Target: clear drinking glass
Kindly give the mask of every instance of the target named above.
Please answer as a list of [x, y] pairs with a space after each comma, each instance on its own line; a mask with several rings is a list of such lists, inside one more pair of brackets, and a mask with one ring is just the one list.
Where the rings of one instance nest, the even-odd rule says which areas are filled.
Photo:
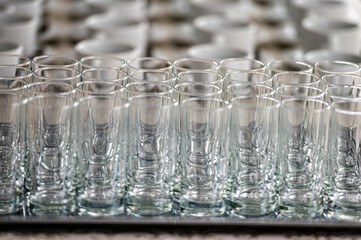
[[328, 87], [339, 86], [354, 86], [361, 85], [361, 76], [356, 75], [338, 74], [326, 74], [321, 77], [321, 88], [323, 89], [327, 89]]
[[96, 68], [92, 69], [89, 69], [83, 70], [81, 74], [82, 76], [83, 81], [109, 81], [117, 83], [125, 87], [128, 82], [128, 74], [125, 72], [121, 70], [113, 68]]
[[172, 73], [173, 69], [173, 64], [169, 61], [165, 59], [156, 57], [137, 57], [139, 58], [134, 58], [128, 61], [127, 64], [127, 68], [129, 73], [130, 73], [141, 70], [156, 70], [165, 72], [170, 73]]
[[152, 95], [165, 96], [172, 97], [173, 93], [173, 89], [170, 85], [160, 82], [133, 82], [126, 85], [126, 90], [129, 96], [129, 97], [139, 95]]
[[127, 167], [127, 182], [128, 186], [127, 199], [127, 213], [131, 215], [142, 216], [169, 215], [172, 209], [172, 189], [174, 177], [174, 166], [176, 163], [172, 153], [176, 147], [173, 144], [176, 137], [177, 115], [178, 105], [176, 100], [167, 96], [145, 95], [139, 95], [130, 98], [129, 136], [133, 136], [130, 145], [130, 152]]
[[281, 217], [292, 218], [314, 218], [320, 216], [323, 211], [322, 195], [326, 162], [327, 144], [329, 117], [329, 106], [326, 102], [316, 99], [292, 99], [283, 100], [281, 104], [279, 120], [279, 140], [278, 144], [279, 148], [278, 152], [279, 176], [278, 182], [279, 186], [279, 195], [278, 204]]
[[228, 195], [229, 199], [229, 211], [231, 215], [246, 217], [257, 217], [270, 215], [274, 214], [276, 203], [276, 171], [278, 140], [278, 114], [280, 102], [273, 98], [257, 96], [244, 96], [232, 98], [232, 107], [230, 137], [230, 151], [231, 157], [229, 171], [229, 182], [230, 186]]
[[228, 152], [229, 121], [231, 106], [230, 102], [215, 98], [191, 98], [183, 101], [181, 105], [180, 121], [181, 143], [181, 180], [179, 202], [181, 216], [196, 216], [200, 217], [213, 216], [221, 216], [225, 214], [226, 208], [224, 197], [226, 188], [226, 184], [228, 161]]
[[223, 75], [219, 74], [216, 72], [193, 70], [194, 71], [188, 71], [180, 72], [177, 76], [177, 83], [187, 83], [185, 82], [194, 83], [206, 83], [221, 86], [222, 88], [223, 82]]
[[0, 54], [0, 65], [3, 66], [12, 66], [23, 67], [29, 69], [30, 69], [31, 61], [28, 57], [22, 55], [10, 54]]
[[282, 85], [276, 89], [275, 97], [279, 100], [281, 100], [281, 101], [285, 99], [295, 98], [299, 99], [299, 98], [303, 99], [307, 98], [314, 99], [318, 99], [323, 100], [324, 98], [325, 93], [322, 89], [310, 86], [286, 85]]
[[24, 201], [24, 179], [25, 175], [24, 168], [25, 164], [24, 155], [25, 151], [24, 140], [24, 124], [24, 106], [23, 104], [24, 96], [20, 94], [23, 87], [7, 88], [5, 89], [1, 87], [2, 83], [0, 86], [0, 160], [0, 170], [1, 174], [0, 181], [0, 215], [5, 215], [17, 213], [21, 213], [23, 211]]
[[81, 81], [81, 76], [79, 71], [74, 69], [61, 67], [46, 67], [44, 68], [39, 68], [35, 70], [34, 69], [34, 73], [33, 82], [50, 81], [62, 82], [70, 84], [74, 86]]
[[349, 62], [341, 61], [331, 61], [325, 60], [327, 61], [321, 61], [317, 62], [314, 66], [314, 73], [320, 77], [321, 77], [327, 74], [337, 74], [356, 75], [360, 75], [361, 71], [361, 68], [359, 64]]
[[177, 84], [174, 88], [174, 97], [177, 99], [181, 106], [183, 100], [190, 98], [221, 98], [222, 96], [222, 90], [220, 86], [204, 83], [179, 83], [181, 84]]
[[285, 72], [299, 72], [312, 73], [313, 71], [313, 66], [309, 64], [302, 62], [294, 60], [275, 60], [277, 61], [272, 61], [267, 64], [267, 73], [273, 76], [278, 73]]
[[331, 86], [333, 87], [328, 87], [325, 92], [325, 100], [329, 103], [331, 103], [335, 101], [345, 101], [360, 100], [361, 102], [361, 86]]
[[126, 61], [122, 59], [117, 57], [109, 56], [86, 56], [88, 57], [83, 57], [80, 61], [81, 68], [81, 72], [87, 69], [102, 68], [114, 68], [120, 70], [124, 70], [125, 72], [126, 66]]
[[227, 89], [228, 86], [232, 84], [237, 84], [239, 83], [252, 85], [257, 84], [265, 85], [273, 87], [273, 80], [272, 76], [269, 75], [264, 73], [258, 72], [252, 72], [236, 71], [234, 72], [230, 72], [226, 74], [224, 80], [223, 89]]
[[276, 88], [283, 85], [294, 86], [307, 86], [320, 87], [320, 79], [318, 76], [311, 73], [301, 72], [281, 72], [274, 75], [274, 87]]
[[75, 211], [75, 187], [77, 164], [74, 160], [72, 152], [69, 148], [69, 143], [74, 142], [71, 138], [75, 134], [71, 134], [71, 130], [73, 105], [73, 99], [67, 96], [48, 95], [46, 96], [38, 96], [31, 98], [27, 101], [26, 129], [27, 137], [26, 137], [29, 150], [27, 173], [27, 188], [29, 192], [29, 209], [31, 215], [72, 215]]
[[252, 59], [246, 58], [229, 58], [221, 61], [219, 66], [218, 73], [225, 76], [227, 73], [234, 72], [256, 72], [265, 73], [266, 69], [266, 68], [265, 64], [260, 61]]
[[39, 68], [58, 67], [74, 69], [79, 71], [80, 64], [78, 60], [74, 58], [57, 55], [40, 55], [42, 56], [37, 56], [33, 58], [32, 63], [32, 70], [34, 71]]
[[326, 196], [328, 200], [327, 211], [326, 215], [330, 218], [341, 220], [348, 220], [359, 221], [361, 217], [361, 203], [360, 198], [361, 194], [360, 175], [360, 152], [359, 148], [360, 144], [361, 103], [359, 97], [358, 99], [338, 101], [333, 102], [331, 106], [331, 117], [329, 133], [329, 156], [328, 160], [329, 169], [328, 174], [329, 190]]
[[173, 64], [173, 70], [176, 75], [181, 72], [186, 71], [194, 70], [207, 71], [217, 71], [218, 67], [218, 63], [214, 61], [206, 59], [198, 58], [184, 58], [176, 60]]
[[122, 99], [114, 95], [97, 95], [80, 99], [76, 104], [76, 123], [78, 123], [77, 132], [77, 144], [79, 147], [79, 186], [77, 192], [77, 198], [80, 215], [100, 216], [119, 215], [124, 214], [124, 195], [125, 197], [127, 151], [129, 138], [127, 132], [128, 126], [128, 105], [126, 99]]
[[176, 83], [176, 79], [175, 75], [171, 72], [159, 70], [145, 69], [141, 69], [143, 70], [137, 70], [131, 73], [130, 74], [130, 82], [137, 82], [141, 81], [146, 82], [158, 82], [165, 83], [169, 85], [174, 86]]
[[238, 83], [240, 84], [232, 84], [228, 86], [225, 92], [225, 99], [228, 101], [235, 97], [255, 96], [266, 97], [271, 97], [275, 94], [275, 90], [271, 87], [266, 85], [257, 84], [253, 85]]

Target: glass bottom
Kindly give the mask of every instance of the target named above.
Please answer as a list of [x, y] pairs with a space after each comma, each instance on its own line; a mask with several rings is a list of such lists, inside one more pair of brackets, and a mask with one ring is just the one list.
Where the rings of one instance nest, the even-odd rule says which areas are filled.
[[180, 214], [181, 216], [190, 217], [220, 217], [225, 215], [226, 209], [226, 205], [223, 199], [221, 200], [210, 202], [201, 202], [191, 201], [187, 199], [183, 198], [181, 198], [179, 203], [180, 207]]
[[270, 203], [254, 200], [255, 201], [249, 200], [244, 200], [242, 201], [230, 201], [229, 206], [230, 206], [229, 215], [238, 217], [247, 218], [267, 217], [271, 217], [275, 216], [275, 202]]
[[22, 195], [20, 196], [0, 196], [0, 215], [11, 215], [23, 212], [23, 208], [24, 206], [23, 201], [23, 197]]
[[29, 202], [29, 214], [37, 216], [62, 216], [73, 215], [76, 209], [75, 201], [73, 196], [65, 194], [62, 192], [52, 192], [46, 191], [48, 192], [42, 192], [30, 197]]
[[79, 215], [84, 216], [117, 216], [124, 215], [125, 211], [124, 200], [122, 197], [116, 200], [109, 199], [111, 200], [105, 202], [93, 199], [79, 198], [79, 204], [78, 202], [79, 210]]
[[[332, 196], [329, 200], [325, 214], [325, 217], [328, 218], [338, 220], [353, 221], [357, 221], [361, 220], [361, 200], [358, 198], [360, 197], [348, 199], [347, 198], [346, 194], [343, 194], [343, 200], [345, 201], [340, 202], [336, 202], [332, 201]], [[347, 201], [350, 200], [352, 201]]]
[[281, 200], [278, 205], [279, 217], [282, 218], [304, 219], [311, 218], [317, 218], [321, 216], [323, 212], [323, 207], [321, 203], [319, 203], [313, 206], [305, 206], [290, 202], [283, 201]]
[[136, 196], [130, 196], [130, 194], [127, 198], [127, 202], [126, 211], [127, 215], [136, 216], [166, 216], [171, 215], [172, 211], [172, 199], [171, 197], [159, 199], [155, 198], [154, 199], [150, 198], [144, 198]]

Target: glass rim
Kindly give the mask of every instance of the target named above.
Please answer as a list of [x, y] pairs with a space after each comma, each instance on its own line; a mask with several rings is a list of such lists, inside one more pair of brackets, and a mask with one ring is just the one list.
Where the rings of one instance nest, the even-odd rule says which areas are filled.
[[[246, 109], [261, 109], [265, 110], [276, 109], [280, 107], [281, 105], [281, 101], [276, 99], [277, 98], [265, 96], [254, 95], [252, 96], [238, 96], [231, 99], [232, 107], [232, 108], [235, 107]], [[241, 105], [234, 102], [240, 99], [256, 99], [254, 98], [265, 100], [269, 100], [275, 103], [269, 106], [261, 106], [261, 107], [257, 105], [258, 106], [239, 106]]]
[[[0, 88], [0, 92], [17, 92], [23, 90], [25, 90], [26, 89], [28, 84], [27, 83], [27, 82], [21, 79], [15, 79], [11, 81], [21, 82], [19, 83], [23, 84], [22, 86], [14, 88], [3, 88], [5, 89]], [[2, 80], [7, 81], [9, 80], [5, 78], [4, 78], [0, 78], [0, 83]]]
[[105, 108], [118, 109], [127, 108], [129, 105], [128, 99], [122, 98], [118, 96], [114, 95], [91, 95], [83, 97], [82, 97], [74, 102], [74, 107], [78, 107], [92, 99], [106, 99], [104, 98], [110, 99], [121, 100], [121, 103], [117, 102], [117, 105], [115, 106], [110, 106], [112, 107], [101, 105], [103, 106], [99, 106], [99, 108]]
[[[230, 72], [225, 74], [224, 79], [227, 81], [233, 82], [250, 84], [251, 85], [256, 84], [260, 84], [264, 83], [273, 82], [274, 78], [274, 77], [269, 74], [261, 72], [256, 72], [250, 71], [252, 72], [244, 71], [233, 71], [235, 72]], [[267, 80], [263, 80], [258, 82], [248, 82], [240, 80], [238, 80], [234, 78], [230, 78], [230, 77], [232, 74], [249, 75], [264, 76], [262, 77], [268, 78]]]
[[181, 107], [183, 108], [203, 110], [204, 111], [209, 109], [207, 109], [199, 107], [190, 107], [186, 105], [190, 103], [188, 102], [199, 101], [208, 101], [219, 102], [222, 104], [224, 104], [224, 106], [217, 107], [217, 108], [211, 110], [217, 112], [227, 110], [232, 108], [232, 104], [228, 101], [224, 99], [215, 97], [194, 97], [190, 98], [182, 100]]
[[[274, 71], [278, 73], [287, 72], [303, 72], [312, 71], [314, 67], [312, 65], [302, 61], [296, 60], [273, 60], [275, 61], [271, 61], [266, 64], [266, 67], [272, 71]], [[271, 64], [278, 64], [276, 63], [280, 63], [295, 64], [301, 66], [303, 66], [307, 68], [308, 69], [303, 70], [293, 71], [284, 71], [282, 70], [271, 66]]]
[[[148, 82], [172, 82], [176, 80], [176, 75], [173, 73], [158, 69], [139, 69], [133, 72], [132, 72], [128, 75], [130, 79], [135, 81], [136, 82], [143, 82], [141, 81]], [[171, 77], [164, 80], [145, 80], [137, 78], [134, 78], [133, 74], [137, 74], [138, 73], [152, 73], [156, 74], [157, 73], [167, 75], [168, 75], [170, 76]]]
[[100, 67], [92, 66], [88, 64], [84, 63], [84, 61], [86, 61], [96, 59], [110, 59], [115, 60], [121, 62], [122, 62], [122, 66], [119, 66], [120, 70], [121, 69], [125, 67], [126, 67], [126, 62], [124, 59], [117, 57], [113, 56], [99, 55], [93, 55], [89, 56], [86, 56], [80, 59], [79, 62], [82, 67], [91, 68], [95, 68], [93, 69], [100, 68], [108, 68], [106, 69], [118, 68], [118, 66], [108, 67]]
[[227, 67], [225, 68], [229, 70], [240, 71], [258, 71], [262, 69], [266, 69], [266, 64], [258, 60], [250, 58], [245, 57], [243, 58], [227, 58], [220, 61], [219, 66], [221, 68], [224, 66], [222, 65], [229, 61], [239, 60], [243, 61], [245, 60], [254, 63], [260, 64], [262, 67], [254, 69], [252, 69], [244, 70], [235, 68]]
[[[126, 91], [131, 94], [136, 95], [163, 95], [172, 94], [174, 90], [174, 88], [168, 84], [166, 83], [160, 82], [136, 81], [138, 82], [134, 82], [128, 83], [125, 87], [125, 91]], [[168, 90], [163, 92], [138, 92], [129, 89], [129, 86], [134, 86], [138, 85], [142, 86], [147, 84], [151, 84], [160, 86], [164, 86], [169, 89]]]
[[[224, 76], [221, 74], [215, 71], [207, 71], [196, 69], [195, 70], [191, 70], [183, 71], [179, 73], [177, 73], [179, 74], [175, 77], [180, 80], [185, 80], [180, 78], [182, 77], [180, 76], [191, 74], [212, 74], [221, 78], [213, 81], [220, 81], [224, 79]], [[213, 82], [212, 80], [211, 82]]]
[[[36, 108], [46, 109], [59, 108], [65, 109], [69, 110], [73, 108], [74, 103], [73, 99], [66, 96], [60, 95], [36, 95], [38, 96], [33, 96], [28, 98], [24, 100], [24, 103], [28, 105], [31, 105]], [[64, 104], [57, 103], [56, 105], [49, 105], [41, 106], [35, 102], [41, 99], [45, 99], [43, 98], [53, 98], [62, 99], [68, 101], [69, 101], [69, 103], [67, 102], [64, 106]]]
[[30, 78], [34, 75], [32, 71], [28, 68], [20, 66], [12, 65], [0, 65], [0, 69], [6, 68], [10, 68], [19, 69], [23, 71], [27, 72], [26, 75], [16, 76], [0, 76], [0, 79], [4, 79], [9, 80], [14, 79], [21, 79]]
[[342, 100], [349, 101], [353, 99], [356, 100], [360, 99], [361, 101], [361, 94], [359, 97], [355, 97], [339, 96], [331, 95], [330, 92], [331, 91], [335, 89], [357, 89], [361, 91], [361, 85], [357, 85], [351, 86], [351, 85], [349, 86], [331, 86], [326, 88], [325, 93], [325, 94], [331, 98], [335, 98], [339, 100]]
[[[350, 74], [361, 71], [361, 69], [360, 65], [357, 64], [352, 62], [336, 60], [323, 60], [315, 63], [314, 67], [316, 70], [316, 68], [327, 74], [336, 74], [334, 73]], [[324, 64], [325, 63], [333, 63], [345, 65], [351, 66], [351, 65], [357, 68], [357, 70], [351, 71], [341, 71], [343, 72], [337, 71], [331, 71], [323, 68], [318, 65]]]
[[[75, 87], [76, 92], [87, 93], [93, 95], [102, 95], [111, 94], [109, 95], [121, 93], [125, 91], [125, 88], [121, 85], [115, 82], [109, 81], [84, 81], [77, 83]], [[101, 91], [95, 92], [87, 90], [81, 89], [80, 90], [79, 86], [83, 86], [89, 84], [103, 84], [114, 85], [120, 88], [118, 90], [108, 91]]]
[[[64, 82], [48, 81], [42, 81], [40, 82], [35, 82], [27, 84], [26, 88], [25, 89], [31, 92], [32, 92], [43, 95], [64, 95], [64, 96], [73, 94], [77, 91], [74, 90], [76, 90], [73, 85]], [[30, 87], [37, 86], [39, 85], [55, 85], [63, 87], [69, 87], [69, 90], [64, 92], [54, 93], [47, 93], [31, 90]]]
[[[56, 66], [69, 68], [69, 67], [78, 65], [80, 64], [79, 60], [75, 59], [76, 58], [66, 56], [58, 55], [40, 55], [34, 57], [31, 62], [34, 63], [35, 63], [40, 66], [53, 67], [53, 66], [56, 67]], [[36, 60], [40, 60], [45, 59], [47, 58], [64, 59], [65, 59], [73, 61], [73, 63], [67, 64], [48, 64], [36, 62]]]
[[[173, 66], [178, 70], [186, 71], [191, 70], [216, 71], [219, 66], [219, 64], [215, 61], [209, 59], [203, 58], [193, 58], [187, 57], [185, 58], [177, 59], [177, 60], [173, 62]], [[178, 64], [187, 61], [196, 61], [206, 63], [210, 63], [216, 67], [213, 68], [195, 69], [191, 69], [178, 66], [176, 65]]]
[[[138, 95], [132, 96], [128, 99], [129, 105], [130, 106], [137, 106], [137, 108], [148, 108], [152, 109], [161, 108], [170, 108], [178, 106], [178, 102], [175, 98], [170, 96], [156, 95], [150, 95], [140, 94]], [[137, 103], [136, 102], [137, 99], [145, 99], [148, 98], [153, 98], [166, 99], [170, 101], [168, 104], [160, 106], [161, 107], [154, 106], [150, 106]]]
[[[126, 61], [126, 65], [130, 68], [140, 70], [162, 70], [164, 71], [168, 69], [168, 68], [172, 68], [173, 66], [172, 62], [164, 58], [158, 57], [135, 57], [137, 58], [128, 59], [130, 60]], [[131, 62], [134, 61], [139, 61], [137, 62], [146, 61], [154, 61], [164, 62], [169, 65], [169, 66], [161, 68], [154, 68], [156, 69], [150, 68], [141, 68], [130, 65]]]
[[[112, 81], [123, 80], [127, 78], [128, 78], [129, 74], [124, 71], [120, 70], [122, 69], [112, 68], [91, 68], [83, 70], [80, 74], [83, 79], [85, 78], [88, 81]], [[117, 73], [121, 73], [122, 76], [119, 78], [115, 78], [110, 80], [110, 79], [105, 80], [101, 80], [86, 76], [85, 75], [86, 73], [91, 72], [95, 72], [97, 71], [116, 71]]]
[[319, 92], [320, 92], [320, 94], [308, 96], [303, 97], [306, 98], [315, 98], [324, 96], [326, 92], [320, 88], [310, 85], [281, 85], [275, 89], [275, 94], [280, 94], [278, 95], [294, 98], [298, 98], [291, 95], [285, 94], [280, 93], [279, 91], [287, 88], [302, 88], [306, 89], [315, 90]]
[[[285, 72], [280, 72], [274, 75], [273, 77], [274, 81], [275, 81], [281, 85], [296, 86], [294, 85], [305, 86], [313, 86], [311, 85], [321, 81], [321, 78], [317, 75], [313, 73], [306, 72], [294, 71], [283, 71]], [[278, 81], [279, 76], [283, 76], [284, 75], [302, 75], [306, 76], [306, 75], [310, 77], [315, 78], [318, 80], [313, 82], [308, 83], [304, 83], [288, 84], [282, 84]]]
[[361, 76], [353, 74], [337, 74], [334, 73], [330, 74], [326, 74], [321, 77], [320, 76], [321, 81], [327, 85], [338, 86], [356, 86], [354, 85], [345, 85], [341, 83], [341, 84], [330, 83], [325, 80], [325, 78], [340, 77], [348, 77], [358, 79], [360, 79], [360, 85], [361, 83]]
[[[34, 77], [41, 79], [45, 81], [54, 81], [61, 80], [63, 81], [70, 80], [78, 78], [81, 78], [81, 74], [79, 70], [69, 68], [61, 67], [47, 67], [43, 68], [39, 68], [33, 71]], [[71, 72], [73, 72], [77, 75], [68, 77], [60, 78], [51, 78], [39, 75], [38, 74], [39, 71], [47, 71], [50, 70], [61, 70]]]
[[346, 115], [350, 115], [361, 116], [361, 110], [357, 111], [351, 110], [347, 110], [341, 109], [336, 107], [336, 104], [352, 103], [356, 103], [361, 104], [361, 99], [357, 99], [353, 100], [349, 99], [350, 100], [345, 100], [341, 101], [333, 102], [330, 104], [331, 108], [331, 111], [342, 114]]
[[[267, 85], [261, 84], [255, 84], [239, 83], [235, 83], [228, 85], [225, 91], [228, 93], [236, 93], [232, 91], [231, 88], [241, 86], [245, 86], [258, 87], [270, 90], [270, 92], [265, 94], [275, 94], [276, 92], [276, 90], [272, 87]], [[255, 95], [260, 96], [264, 95], [264, 94], [257, 94]]]
[[24, 55], [16, 54], [0, 54], [0, 58], [4, 57], [8, 58], [12, 57], [13, 58], [24, 59], [24, 63], [14, 64], [0, 64], [3, 66], [17, 66], [19, 67], [30, 66], [32, 60], [28, 57]]
[[193, 96], [196, 94], [183, 91], [179, 91], [178, 89], [179, 87], [194, 86], [202, 86], [209, 87], [209, 89], [217, 89], [217, 91], [216, 92], [206, 93], [199, 94], [199, 96], [206, 97], [213, 97], [211, 96], [222, 94], [222, 88], [219, 86], [214, 84], [202, 83], [195, 83], [187, 82], [185, 83], [179, 83], [174, 86], [174, 92], [181, 95], [188, 96]]
[[[301, 98], [292, 98], [288, 99], [285, 99], [281, 101], [281, 105], [280, 107], [285, 109], [289, 109], [306, 112], [321, 112], [326, 111], [330, 109], [330, 104], [329, 104], [325, 101], [319, 99], [309, 98], [299, 99]], [[313, 102], [317, 103], [322, 104], [323, 107], [318, 109], [305, 109], [296, 107], [285, 106], [285, 103], [290, 102], [296, 102], [298, 101], [302, 101]]]

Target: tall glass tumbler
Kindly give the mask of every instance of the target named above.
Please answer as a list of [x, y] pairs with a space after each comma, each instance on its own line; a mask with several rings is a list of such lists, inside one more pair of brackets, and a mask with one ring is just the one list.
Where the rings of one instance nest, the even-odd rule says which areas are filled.
[[322, 197], [323, 183], [325, 179], [325, 173], [324, 168], [326, 163], [327, 143], [329, 119], [329, 106], [326, 102], [316, 99], [292, 99], [283, 100], [281, 104], [279, 120], [279, 149], [278, 153], [279, 169], [279, 201], [278, 201], [280, 216], [288, 218], [312, 218], [320, 216], [323, 211]]
[[360, 140], [361, 114], [361, 100], [360, 99], [337, 101], [333, 102], [331, 106], [331, 116], [329, 138], [330, 153], [328, 162], [329, 166], [329, 190], [327, 193], [328, 203], [326, 215], [330, 218], [341, 220], [348, 220], [359, 221], [361, 218], [361, 187], [360, 178], [361, 174], [360, 169]]
[[229, 58], [221, 61], [219, 67], [218, 72], [222, 75], [226, 75], [227, 73], [234, 72], [256, 72], [265, 73], [266, 69], [266, 68], [265, 64], [260, 61], [248, 58]]
[[170, 215], [172, 208], [172, 190], [174, 175], [174, 168], [175, 160], [172, 153], [175, 147], [173, 145], [176, 132], [178, 103], [172, 98], [166, 96], [148, 95], [139, 95], [130, 98], [129, 134], [132, 138], [130, 144], [130, 150], [127, 168], [127, 182], [128, 186], [127, 199], [127, 213], [131, 215], [140, 216], [149, 216]]
[[79, 123], [77, 129], [77, 144], [79, 148], [79, 184], [77, 198], [80, 215], [102, 216], [111, 215], [119, 215], [124, 214], [124, 202], [126, 179], [127, 146], [128, 136], [127, 132], [128, 126], [128, 104], [126, 99], [122, 99], [113, 95], [107, 96], [100, 95], [96, 96], [91, 96], [80, 99], [76, 104], [76, 122]]
[[314, 64], [314, 73], [320, 77], [321, 77], [327, 74], [339, 74], [356, 75], [360, 75], [361, 73], [361, 68], [359, 64], [343, 61], [333, 61], [328, 60], [324, 61], [320, 61]]
[[41, 55], [33, 58], [31, 63], [33, 72], [34, 71], [39, 68], [56, 67], [62, 67], [72, 69], [79, 70], [80, 64], [78, 60], [74, 58], [70, 57], [63, 56], [57, 55]]
[[23, 102], [24, 98], [19, 91], [7, 89], [7, 90], [1, 88], [0, 91], [0, 171], [0, 215], [19, 213], [23, 211], [24, 201], [24, 178], [25, 174], [24, 169], [25, 164], [24, 157], [25, 148], [23, 135], [25, 118], [24, 117], [24, 109]]
[[313, 71], [313, 66], [309, 64], [302, 62], [294, 60], [275, 60], [277, 61], [272, 61], [267, 64], [267, 73], [273, 76], [278, 73], [285, 72], [301, 72], [312, 73]]
[[27, 119], [26, 123], [27, 141], [27, 145], [29, 149], [27, 181], [27, 188], [29, 191], [29, 211], [31, 215], [72, 215], [75, 211], [75, 181], [77, 167], [71, 152], [68, 148], [70, 142], [75, 142], [71, 138], [75, 136], [70, 133], [72, 120], [73, 102], [72, 98], [66, 96], [48, 95], [46, 96], [37, 96], [29, 99], [27, 103]]
[[215, 98], [191, 98], [183, 101], [181, 105], [181, 125], [180, 129], [181, 135], [181, 167], [181, 186], [179, 199], [180, 211], [181, 216], [193, 216], [198, 217], [217, 216], [221, 216], [225, 214], [226, 209], [225, 198], [226, 184], [228, 169], [228, 160], [227, 155], [228, 145], [229, 124], [231, 105], [229, 102]]
[[273, 98], [257, 96], [245, 96], [232, 98], [232, 107], [230, 137], [230, 152], [231, 156], [229, 173], [230, 183], [230, 187], [228, 195], [230, 204], [229, 213], [232, 215], [246, 217], [257, 217], [270, 215], [274, 215], [276, 204], [276, 172], [278, 140], [278, 114], [280, 102]]

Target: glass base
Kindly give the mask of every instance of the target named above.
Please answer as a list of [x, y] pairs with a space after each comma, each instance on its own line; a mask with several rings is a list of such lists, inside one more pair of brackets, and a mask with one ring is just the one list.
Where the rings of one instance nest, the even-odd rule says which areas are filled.
[[321, 203], [317, 206], [305, 206], [299, 205], [292, 203], [288, 203], [280, 200], [278, 208], [279, 214], [279, 218], [296, 219], [298, 219], [317, 218], [321, 216], [323, 212], [323, 208]]
[[24, 202], [22, 194], [21, 196], [0, 196], [0, 215], [10, 215], [17, 214], [23, 212], [24, 206]]
[[76, 207], [74, 198], [70, 195], [63, 195], [63, 194], [47, 192], [46, 194], [42, 193], [35, 196], [30, 196], [29, 203], [29, 214], [37, 216], [63, 216], [72, 215], [75, 213]]
[[327, 210], [324, 215], [325, 215], [326, 218], [338, 220], [349, 221], [360, 221], [361, 219], [361, 206], [337, 206], [334, 204], [332, 204], [330, 203]]
[[141, 198], [133, 196], [128, 196], [127, 200], [127, 204], [126, 211], [127, 215], [136, 216], [166, 216], [171, 215], [172, 209], [172, 200], [169, 196], [169, 198], [161, 199], [157, 199]]
[[276, 216], [275, 211], [275, 202], [271, 203], [266, 203], [258, 201], [253, 201], [250, 200], [246, 201], [230, 201], [229, 206], [230, 206], [229, 215], [232, 216], [244, 218], [252, 218], [263, 217], [267, 217], [271, 218]]
[[190, 201], [186, 199], [182, 198], [180, 200], [180, 214], [181, 216], [190, 217], [218, 217], [225, 216], [226, 210], [226, 205], [224, 201], [225, 200], [221, 200], [213, 202], [200, 202]]
[[79, 204], [78, 202], [79, 210], [79, 215], [82, 216], [117, 216], [124, 215], [125, 211], [124, 200], [120, 199], [116, 201], [105, 202], [101, 202], [90, 199], [79, 199]]

